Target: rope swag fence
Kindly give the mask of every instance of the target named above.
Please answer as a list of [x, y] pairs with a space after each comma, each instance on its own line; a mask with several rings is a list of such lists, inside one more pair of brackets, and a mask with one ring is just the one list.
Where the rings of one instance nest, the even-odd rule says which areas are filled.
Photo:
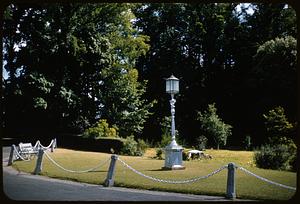
[[207, 175], [193, 178], [192, 179], [182, 180], [166, 180], [155, 178], [151, 176], [146, 175], [138, 171], [127, 164], [122, 160], [119, 158], [118, 157], [118, 161], [120, 161], [123, 165], [131, 170], [137, 174], [144, 177], [149, 179], [155, 181], [163, 183], [175, 184], [179, 184], [190, 183], [198, 181], [202, 179], [204, 179], [209, 178], [209, 177], [214, 175], [220, 172], [226, 168], [227, 168], [227, 165], [223, 166], [220, 168]]
[[[147, 175], [137, 170], [131, 166], [121, 159], [120, 159], [118, 155], [113, 155], [109, 158], [101, 162], [95, 166], [91, 168], [83, 170], [74, 170], [68, 169], [64, 167], [53, 159], [46, 150], [50, 148], [55, 144], [56, 146], [56, 141], [52, 140], [49, 146], [45, 147], [39, 143], [34, 146], [38, 147], [38, 151], [37, 160], [34, 172], [34, 174], [38, 174], [42, 171], [42, 167], [43, 155], [46, 155], [47, 159], [58, 168], [64, 171], [71, 173], [84, 173], [91, 172], [100, 167], [104, 165], [110, 161], [109, 170], [108, 168], [107, 176], [104, 182], [104, 187], [110, 187], [114, 186], [114, 178], [116, 166], [116, 163], [119, 162], [126, 168], [130, 169], [133, 172], [143, 177], [156, 182], [171, 184], [186, 184], [196, 182], [201, 180], [206, 179], [217, 174], [225, 169], [228, 169], [227, 178], [226, 198], [231, 199], [236, 199], [236, 186], [235, 175], [236, 170], [240, 170], [248, 174], [269, 184], [291, 190], [296, 191], [296, 188], [275, 182], [267, 179], [255, 174], [244, 168], [240, 166], [235, 165], [234, 163], [230, 163], [227, 165], [222, 166], [214, 171], [206, 175], [196, 177], [184, 180], [167, 180]], [[14, 154], [22, 160], [25, 161], [29, 161], [28, 159], [24, 159], [19, 153], [14, 145], [12, 145], [10, 158], [14, 156]]]
[[110, 158], [102, 162], [94, 167], [90, 168], [91, 169], [81, 170], [73, 170], [67, 169], [62, 166], [59, 164], [52, 158], [51, 157], [46, 151], [45, 153], [46, 157], [56, 166], [61, 169], [70, 173], [85, 173], [94, 171], [100, 167], [106, 164], [110, 159]]
[[242, 167], [236, 167], [239, 169], [247, 173], [248, 174], [253, 176], [256, 177], [256, 178], [266, 182], [270, 184], [271, 184], [282, 187], [288, 189], [292, 190], [296, 190], [296, 188], [294, 187], [292, 187], [278, 183], [267, 179], [257, 175]]
[[56, 147], [57, 149], [57, 145], [56, 138], [54, 140], [53, 138], [48, 146], [43, 146], [38, 139], [34, 146], [31, 145], [31, 143], [20, 143], [18, 148], [14, 145], [11, 146], [11, 149], [8, 162], [8, 166], [12, 165], [15, 159], [16, 160], [31, 161], [31, 157], [33, 156], [33, 157], [37, 155], [40, 149], [45, 150], [51, 150], [52, 153]]

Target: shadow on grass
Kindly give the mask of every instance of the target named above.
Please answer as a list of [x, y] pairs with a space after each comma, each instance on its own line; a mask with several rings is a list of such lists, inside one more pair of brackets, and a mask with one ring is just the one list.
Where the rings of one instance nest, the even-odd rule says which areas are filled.
[[171, 171], [171, 169], [167, 169], [162, 168], [158, 169], [146, 170], [147, 171]]
[[100, 170], [96, 171], [90, 171], [85, 173], [93, 173], [106, 172], [107, 173], [109, 171], [105, 170]]

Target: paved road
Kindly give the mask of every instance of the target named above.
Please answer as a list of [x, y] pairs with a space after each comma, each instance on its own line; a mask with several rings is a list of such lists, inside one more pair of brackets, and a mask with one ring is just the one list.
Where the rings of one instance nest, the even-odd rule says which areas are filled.
[[3, 184], [4, 192], [9, 199], [17, 200], [54, 201], [230, 201], [223, 197], [213, 196], [191, 195], [187, 194], [160, 192], [156, 191], [140, 190], [115, 187], [107, 188], [100, 185], [95, 185], [62, 180], [54, 179], [42, 176], [27, 174], [29, 173], [19, 172], [12, 168], [6, 166], [9, 153], [9, 148], [3, 148]]

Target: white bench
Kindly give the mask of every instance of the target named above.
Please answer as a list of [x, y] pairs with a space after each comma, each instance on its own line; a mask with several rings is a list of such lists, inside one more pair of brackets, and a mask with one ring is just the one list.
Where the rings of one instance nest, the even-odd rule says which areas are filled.
[[38, 151], [38, 149], [35, 149], [32, 145], [31, 143], [19, 143], [19, 154], [24, 157], [29, 158], [33, 155], [33, 156], [37, 155]]
[[208, 154], [206, 154], [202, 151], [198, 150], [191, 150], [187, 152], [189, 153], [188, 156], [188, 160], [192, 158], [193, 159], [195, 157], [200, 159], [203, 158], [208, 159], [212, 159], [212, 156]]
[[199, 150], [192, 150], [188, 151], [188, 159], [192, 158], [192, 155], [198, 156], [200, 159], [201, 155], [202, 153], [203, 155], [203, 152]]

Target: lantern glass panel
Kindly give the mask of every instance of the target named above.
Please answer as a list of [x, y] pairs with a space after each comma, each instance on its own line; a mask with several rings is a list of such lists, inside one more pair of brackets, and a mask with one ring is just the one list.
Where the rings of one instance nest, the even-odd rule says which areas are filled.
[[177, 94], [179, 91], [179, 80], [174, 80], [174, 84], [173, 82], [174, 86], [173, 89]]
[[171, 84], [170, 80], [167, 80], [166, 83], [166, 92], [169, 93], [171, 89]]
[[170, 94], [175, 94], [179, 92], [179, 80], [175, 77], [173, 75], [167, 79], [166, 82], [166, 92]]

